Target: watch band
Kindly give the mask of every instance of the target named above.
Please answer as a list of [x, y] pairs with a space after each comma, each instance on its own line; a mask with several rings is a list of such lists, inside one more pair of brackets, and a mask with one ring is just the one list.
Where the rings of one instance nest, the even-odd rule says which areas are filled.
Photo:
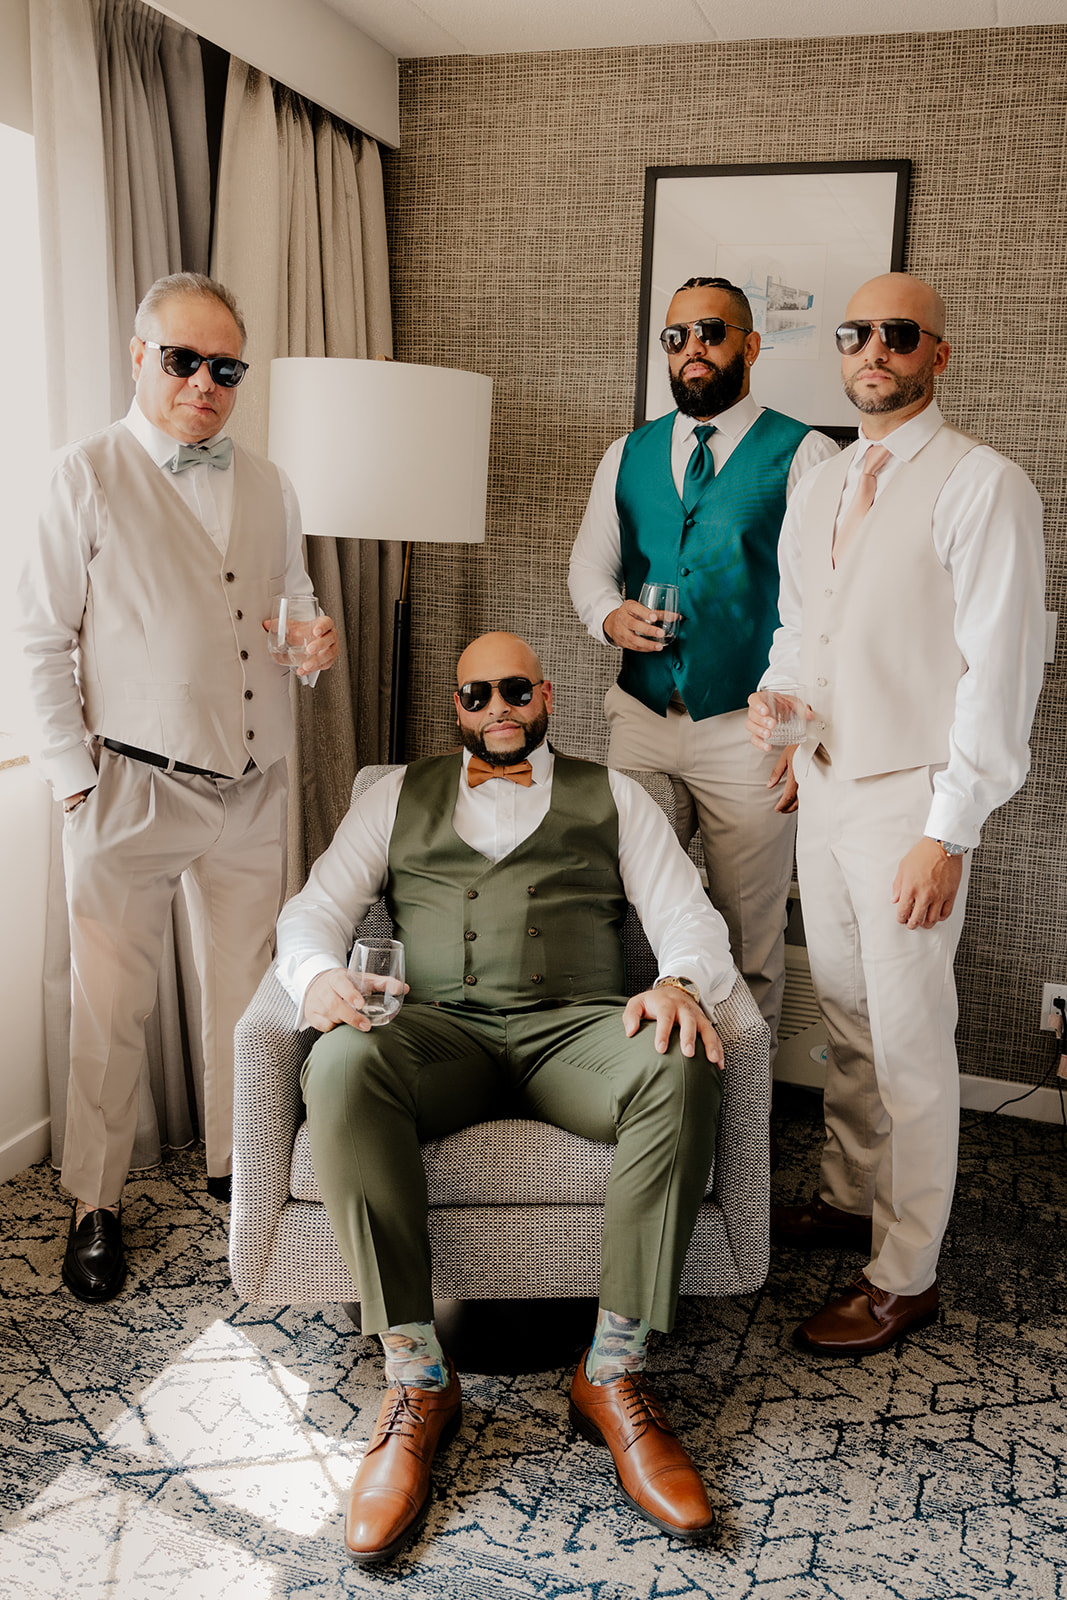
[[964, 855], [969, 853], [970, 847], [960, 844], [951, 842], [941, 839], [935, 840], [941, 847], [944, 852], [946, 857], [950, 858]]
[[676, 988], [684, 992], [698, 1004], [702, 1004], [700, 992], [697, 986], [691, 979], [675, 976], [664, 976], [657, 979], [653, 986], [654, 989], [667, 986]]

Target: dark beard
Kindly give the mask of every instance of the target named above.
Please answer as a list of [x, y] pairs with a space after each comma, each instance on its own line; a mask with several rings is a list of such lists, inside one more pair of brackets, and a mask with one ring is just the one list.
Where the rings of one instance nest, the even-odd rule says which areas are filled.
[[924, 398], [930, 392], [931, 374], [925, 371], [905, 376], [893, 375], [896, 387], [885, 393], [859, 397], [855, 389], [855, 378], [842, 380], [845, 391], [852, 404], [864, 414], [879, 414], [893, 412]]
[[460, 725], [459, 729], [462, 741], [466, 748], [490, 765], [505, 767], [520, 763], [544, 740], [548, 723], [548, 713], [542, 708], [541, 712], [530, 722], [525, 725], [525, 735], [522, 747], [509, 751], [487, 748], [481, 736], [475, 731]]
[[747, 369], [742, 348], [731, 362], [720, 369], [713, 369], [706, 378], [691, 382], [670, 374], [670, 386], [676, 406], [683, 415], [696, 418], [707, 418], [716, 416], [728, 409], [740, 399]]

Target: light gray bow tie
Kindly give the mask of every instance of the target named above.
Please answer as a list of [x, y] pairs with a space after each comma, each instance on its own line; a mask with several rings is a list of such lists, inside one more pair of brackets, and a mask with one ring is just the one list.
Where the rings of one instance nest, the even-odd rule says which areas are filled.
[[227, 437], [209, 445], [188, 446], [184, 444], [180, 445], [176, 453], [166, 464], [171, 472], [176, 474], [195, 464], [207, 464], [219, 470], [229, 468], [233, 454], [233, 441]]

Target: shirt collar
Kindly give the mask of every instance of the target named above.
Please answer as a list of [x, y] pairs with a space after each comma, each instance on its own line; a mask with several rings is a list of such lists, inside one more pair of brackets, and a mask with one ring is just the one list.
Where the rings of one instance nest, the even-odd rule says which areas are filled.
[[[135, 397], [123, 422], [146, 451], [157, 466], [163, 468], [174, 457], [181, 442], [171, 437], [160, 430], [146, 418]], [[225, 428], [208, 439], [200, 442], [208, 445], [225, 436]]]
[[[712, 425], [736, 443], [752, 425], [763, 410], [749, 393], [721, 413], [709, 420]], [[709, 424], [677, 412], [675, 426], [677, 436], [681, 441], [690, 438], [696, 428]]]
[[[532, 785], [544, 785], [550, 781], [553, 768], [553, 755], [546, 739], [527, 755], [531, 765]], [[462, 757], [464, 775], [470, 760], [471, 752], [464, 746]]]
[[924, 409], [881, 440], [870, 440], [860, 431], [856, 459], [860, 461], [868, 448], [876, 444], [882, 444], [896, 458], [907, 461], [911, 461], [929, 441], [943, 424], [943, 418], [935, 399]]

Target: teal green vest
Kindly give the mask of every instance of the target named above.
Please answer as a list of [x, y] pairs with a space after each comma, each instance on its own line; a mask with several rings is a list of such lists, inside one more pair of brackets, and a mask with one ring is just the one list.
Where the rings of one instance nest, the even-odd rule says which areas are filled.
[[805, 424], [768, 409], [761, 414], [694, 506], [683, 507], [670, 470], [674, 412], [633, 432], [624, 445], [616, 489], [626, 596], [637, 598], [645, 580], [678, 583], [681, 619], [677, 639], [658, 654], [624, 651], [619, 686], [661, 716], [677, 689], [694, 721], [741, 708], [766, 669], [772, 635], [778, 623], [778, 539], [785, 510], [787, 473], [801, 439], [810, 431]]
[[409, 1001], [462, 1003], [484, 1009], [515, 1010], [594, 997], [626, 995], [620, 930], [627, 906], [618, 867], [618, 816], [604, 766], [555, 755], [550, 810], [534, 833], [509, 855], [495, 864], [460, 840], [451, 823], [463, 762], [459, 753], [411, 762], [403, 782], [389, 848], [386, 900], [398, 938], [405, 946]]

